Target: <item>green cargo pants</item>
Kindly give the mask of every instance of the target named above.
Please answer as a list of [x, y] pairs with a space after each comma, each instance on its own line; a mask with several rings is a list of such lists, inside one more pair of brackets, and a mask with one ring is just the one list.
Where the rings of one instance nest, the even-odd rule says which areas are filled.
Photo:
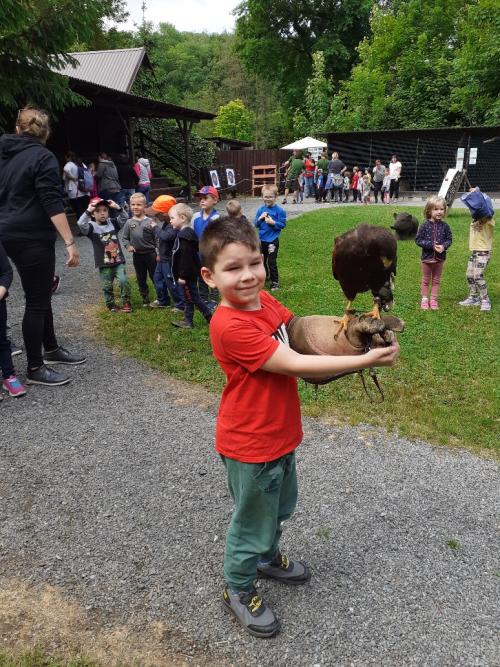
[[125, 264], [121, 263], [121, 264], [101, 267], [99, 270], [101, 285], [104, 295], [106, 305], [111, 307], [114, 303], [113, 283], [115, 279], [118, 281], [120, 289], [120, 293], [122, 304], [130, 302], [131, 296], [131, 287], [126, 274], [125, 268]]
[[282, 531], [282, 522], [290, 518], [295, 508], [297, 499], [297, 485], [295, 453], [293, 452], [271, 462], [254, 464], [241, 462], [225, 457], [221, 457], [227, 472], [229, 490], [234, 501], [234, 508], [227, 534], [224, 563], [224, 575], [230, 589], [238, 592], [250, 590], [257, 576], [257, 564], [259, 560], [271, 560], [278, 550], [278, 546]]

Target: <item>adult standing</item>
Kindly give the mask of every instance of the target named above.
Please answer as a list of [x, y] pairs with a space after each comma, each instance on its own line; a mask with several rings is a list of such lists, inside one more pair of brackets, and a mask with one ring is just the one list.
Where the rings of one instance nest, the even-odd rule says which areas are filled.
[[305, 198], [315, 197], [314, 177], [316, 166], [315, 160], [312, 158], [311, 153], [307, 153], [306, 157], [304, 161], [305, 172], [304, 177], [304, 194]]
[[325, 188], [328, 176], [328, 170], [329, 162], [326, 151], [323, 151], [318, 161], [317, 166], [318, 171], [316, 189], [316, 199], [317, 203], [326, 201], [326, 192]]
[[54, 329], [51, 305], [51, 287], [54, 275], [56, 231], [62, 237], [68, 253], [67, 266], [74, 267], [79, 265], [79, 254], [65, 214], [57, 159], [45, 146], [50, 131], [47, 113], [28, 106], [19, 112], [14, 134], [3, 135], [0, 139], [0, 238], [7, 254], [17, 268], [25, 295], [26, 304], [22, 327], [28, 362], [27, 379], [28, 384], [59, 385], [68, 383], [70, 378], [48, 366], [56, 364], [76, 365], [85, 362], [84, 357], [70, 353], [58, 344]]
[[96, 177], [98, 185], [99, 196], [105, 200], [112, 200], [119, 205], [119, 196], [122, 188], [118, 176], [118, 172], [115, 164], [111, 158], [104, 152], [98, 154], [98, 165], [96, 171]]
[[292, 156], [289, 160], [286, 174], [284, 198], [282, 202], [286, 204], [289, 192], [291, 191], [292, 195], [292, 203], [297, 203], [296, 194], [299, 188], [298, 179], [299, 175], [304, 171], [304, 161], [302, 156], [302, 152], [298, 150], [294, 150]]
[[81, 183], [79, 170], [86, 167], [78, 156], [73, 151], [68, 151], [65, 157], [66, 162], [63, 168], [63, 179], [66, 194], [77, 220], [87, 208], [89, 203], [89, 194], [80, 188]]
[[333, 193], [332, 200], [340, 203], [342, 202], [343, 180], [343, 174], [346, 169], [346, 166], [340, 158], [338, 152], [333, 152], [331, 161], [329, 163], [328, 170], [331, 175], [333, 186]]
[[374, 166], [372, 170], [372, 180], [374, 193], [375, 203], [378, 203], [378, 197], [381, 191], [382, 186], [384, 178], [386, 166], [381, 163], [381, 160], [377, 159], [376, 158]]
[[390, 188], [390, 197], [391, 201], [398, 200], [399, 196], [399, 184], [402, 167], [402, 165], [397, 156], [398, 155], [393, 155], [389, 164]]
[[152, 173], [149, 160], [144, 157], [139, 157], [134, 167], [136, 173], [138, 177], [138, 183], [136, 187], [136, 192], [144, 194], [146, 198], [147, 207], [151, 204], [150, 198], [151, 184]]
[[[125, 204], [130, 208], [130, 196], [135, 193], [136, 188], [139, 182], [139, 179], [132, 163], [126, 155], [119, 155], [116, 161], [116, 166], [118, 174], [118, 178], [121, 186], [118, 203], [120, 207], [124, 208]], [[129, 210], [129, 217], [131, 217], [131, 213]]]

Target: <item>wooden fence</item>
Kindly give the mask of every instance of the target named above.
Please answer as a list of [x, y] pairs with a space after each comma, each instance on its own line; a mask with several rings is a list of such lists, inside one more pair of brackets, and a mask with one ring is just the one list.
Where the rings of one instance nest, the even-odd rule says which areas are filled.
[[227, 186], [227, 182], [225, 179], [225, 169], [230, 168], [234, 169], [236, 180], [235, 190], [241, 194], [251, 195], [252, 185], [252, 167], [258, 165], [270, 165], [274, 164], [279, 168], [291, 156], [292, 152], [287, 150], [275, 149], [268, 150], [243, 150], [217, 151], [217, 165], [214, 167], [218, 172], [224, 190]]

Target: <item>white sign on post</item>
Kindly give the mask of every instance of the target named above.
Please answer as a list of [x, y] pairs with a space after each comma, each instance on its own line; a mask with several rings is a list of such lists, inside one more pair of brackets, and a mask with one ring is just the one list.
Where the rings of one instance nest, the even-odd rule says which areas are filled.
[[458, 148], [457, 151], [457, 156], [455, 169], [460, 170], [464, 169], [463, 168], [465, 153], [465, 149], [463, 148]]
[[469, 158], [469, 165], [475, 165], [477, 162], [477, 148], [475, 147], [471, 148], [470, 147]]

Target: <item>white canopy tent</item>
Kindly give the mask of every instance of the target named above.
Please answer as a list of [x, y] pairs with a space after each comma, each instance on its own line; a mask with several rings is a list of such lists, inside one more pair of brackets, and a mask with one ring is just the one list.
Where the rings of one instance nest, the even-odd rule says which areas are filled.
[[284, 150], [299, 150], [318, 149], [322, 149], [327, 147], [327, 143], [317, 140], [311, 137], [305, 137], [281, 148]]

